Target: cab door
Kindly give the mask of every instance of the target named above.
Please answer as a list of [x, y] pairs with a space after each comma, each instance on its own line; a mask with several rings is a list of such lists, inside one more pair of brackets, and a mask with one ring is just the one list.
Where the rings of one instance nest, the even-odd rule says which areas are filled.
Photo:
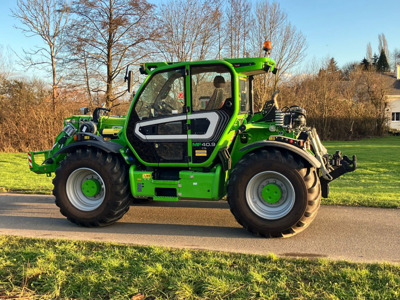
[[190, 131], [188, 135], [189, 148], [189, 152], [191, 156], [191, 162], [194, 164], [200, 164], [206, 162], [215, 151], [218, 151], [217, 145], [227, 127], [234, 111], [234, 102], [232, 97], [233, 93], [232, 74], [231, 70], [224, 64], [213, 64], [211, 65], [191, 65], [190, 71], [191, 109], [188, 115], [188, 121], [190, 124]]
[[180, 68], [158, 72], [152, 75], [136, 100], [130, 114], [126, 133], [128, 141], [141, 160], [145, 163], [153, 164], [179, 164], [188, 162], [188, 137], [186, 107], [185, 68]]

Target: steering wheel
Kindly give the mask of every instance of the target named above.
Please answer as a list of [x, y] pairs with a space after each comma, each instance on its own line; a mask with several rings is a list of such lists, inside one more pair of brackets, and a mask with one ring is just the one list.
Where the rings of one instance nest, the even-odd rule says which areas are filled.
[[163, 99], [161, 100], [156, 102], [153, 106], [154, 110], [156, 115], [161, 115], [172, 114], [172, 112], [174, 109], [174, 107], [169, 104]]

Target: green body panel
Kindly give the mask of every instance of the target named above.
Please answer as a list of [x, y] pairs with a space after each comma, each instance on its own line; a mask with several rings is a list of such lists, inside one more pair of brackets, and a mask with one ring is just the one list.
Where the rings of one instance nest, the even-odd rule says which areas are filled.
[[296, 138], [297, 136], [295, 131], [288, 132], [280, 127], [275, 126], [275, 123], [262, 122], [258, 123], [247, 123], [245, 131], [239, 134], [235, 140], [231, 154], [232, 162], [232, 167], [246, 154], [250, 152], [254, 151], [254, 148], [241, 151], [242, 148], [248, 145], [259, 141], [268, 140], [272, 136], [278, 135], [283, 136], [290, 138]]
[[99, 125], [98, 125], [100, 129], [104, 129], [113, 128], [123, 129], [125, 122], [126, 117], [101, 117], [99, 121]]
[[[221, 166], [217, 165], [214, 169], [209, 172], [201, 172], [190, 170], [183, 170], [179, 172], [179, 180], [157, 180], [153, 179], [153, 171], [148, 171], [138, 170], [137, 165], [132, 165], [129, 170], [129, 174], [131, 185], [131, 192], [134, 197], [151, 197], [155, 200], [164, 201], [162, 200], [175, 201], [184, 198], [204, 199], [215, 200], [220, 199], [224, 194], [224, 179], [225, 173], [221, 171]], [[177, 195], [174, 196], [157, 196], [156, 189], [173, 189]]]
[[224, 195], [223, 186], [219, 183], [224, 182], [223, 177], [222, 179], [223, 173], [220, 165], [217, 165], [213, 172], [208, 172], [182, 171], [180, 173], [180, 181], [181, 187], [179, 190], [182, 198], [198, 198], [214, 200], [220, 199]]
[[275, 60], [265, 57], [260, 58], [247, 58], [227, 59], [224, 60], [228, 62], [234, 66], [236, 72], [248, 76], [253, 75], [257, 75], [265, 73], [269, 71], [270, 72], [274, 71], [275, 67]]

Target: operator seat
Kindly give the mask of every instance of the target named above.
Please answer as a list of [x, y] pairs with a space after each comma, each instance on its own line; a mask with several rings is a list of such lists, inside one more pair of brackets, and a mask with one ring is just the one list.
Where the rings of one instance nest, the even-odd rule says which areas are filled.
[[223, 76], [219, 75], [215, 77], [213, 82], [214, 84], [215, 89], [209, 101], [206, 106], [205, 110], [214, 110], [219, 109], [223, 106], [225, 98], [224, 93], [225, 80]]

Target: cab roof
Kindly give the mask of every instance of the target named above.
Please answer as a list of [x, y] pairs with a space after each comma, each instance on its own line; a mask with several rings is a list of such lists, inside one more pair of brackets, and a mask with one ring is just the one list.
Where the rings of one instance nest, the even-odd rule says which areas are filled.
[[243, 74], [249, 76], [255, 75], [262, 74], [275, 69], [275, 62], [273, 59], [266, 57], [259, 57], [255, 58], [236, 58], [232, 59], [212, 60], [204, 61], [182, 62], [153, 62], [145, 63], [141, 64], [140, 69], [141, 74], [145, 74], [147, 75], [160, 69], [164, 69], [166, 67], [180, 67], [188, 65], [203, 65], [215, 64], [219, 63], [230, 64], [234, 68], [237, 73]]

